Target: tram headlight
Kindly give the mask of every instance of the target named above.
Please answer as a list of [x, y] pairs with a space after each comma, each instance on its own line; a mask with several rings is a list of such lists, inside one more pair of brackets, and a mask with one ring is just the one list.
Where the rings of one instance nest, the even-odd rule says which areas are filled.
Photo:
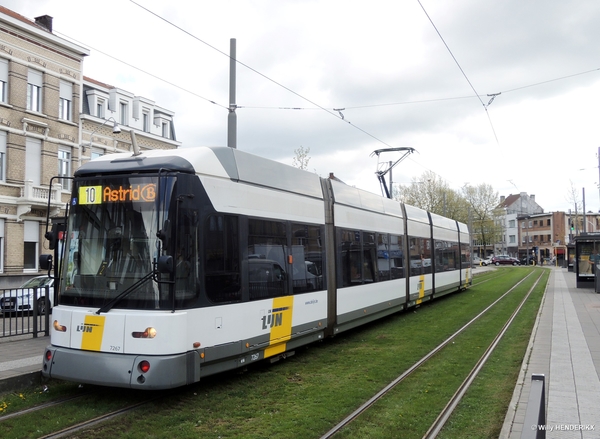
[[53, 324], [53, 328], [57, 331], [62, 332], [66, 332], [67, 329], [66, 326], [62, 325], [57, 321], [59, 320], [54, 320]]
[[135, 338], [145, 338], [152, 339], [156, 337], [157, 333], [156, 329], [152, 327], [148, 327], [142, 332], [132, 332], [132, 337]]

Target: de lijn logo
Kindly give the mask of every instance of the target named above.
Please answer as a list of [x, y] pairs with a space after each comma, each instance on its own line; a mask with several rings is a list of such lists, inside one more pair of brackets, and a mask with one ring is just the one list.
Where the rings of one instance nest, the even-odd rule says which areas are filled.
[[93, 332], [93, 328], [101, 325], [96, 324], [82, 323], [82, 324], [77, 325], [76, 330], [78, 332], [89, 333]]
[[262, 328], [263, 330], [283, 325], [283, 315], [284, 311], [288, 310], [290, 307], [282, 307], [280, 308], [276, 308], [269, 310], [267, 315], [261, 317], [262, 323]]

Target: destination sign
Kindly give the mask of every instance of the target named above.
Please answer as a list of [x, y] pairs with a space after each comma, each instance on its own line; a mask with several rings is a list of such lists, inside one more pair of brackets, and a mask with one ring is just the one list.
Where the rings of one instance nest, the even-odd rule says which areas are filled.
[[79, 187], [79, 205], [89, 205], [113, 202], [128, 202], [132, 201], [143, 202], [153, 202], [156, 198], [156, 184], [151, 183], [143, 185], [133, 185], [129, 187], [125, 187], [121, 186], [112, 188], [108, 186], [96, 185], [98, 186], [83, 186]]

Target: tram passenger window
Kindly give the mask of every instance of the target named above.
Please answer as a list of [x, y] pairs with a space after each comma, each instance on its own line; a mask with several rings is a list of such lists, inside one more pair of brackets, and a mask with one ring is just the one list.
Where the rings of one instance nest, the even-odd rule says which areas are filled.
[[339, 264], [341, 272], [337, 275], [342, 277], [340, 283], [343, 287], [362, 284], [362, 269], [360, 249], [361, 245], [360, 239], [361, 235], [359, 231], [349, 230], [339, 230], [338, 235], [338, 252]]
[[432, 259], [430, 240], [425, 238], [411, 237], [409, 239], [410, 263], [410, 272], [412, 276], [431, 273], [432, 272], [431, 263], [431, 257]]
[[222, 215], [213, 215], [207, 218], [204, 229], [204, 265], [206, 294], [209, 300], [216, 303], [241, 301], [240, 269], [239, 256], [239, 240], [238, 221], [237, 217]]
[[363, 269], [363, 279], [364, 283], [378, 282], [378, 276], [376, 268], [377, 258], [376, 237], [376, 233], [367, 232], [363, 232], [363, 259], [362, 263]]
[[389, 235], [388, 251], [390, 262], [390, 269], [391, 279], [400, 279], [405, 277], [404, 271], [404, 267], [403, 242], [403, 237], [395, 235]]
[[451, 270], [455, 270], [460, 269], [460, 263], [459, 252], [460, 248], [458, 242], [452, 242], [451, 245], [451, 258], [449, 258], [449, 269]]
[[435, 240], [435, 268], [436, 272], [450, 271], [458, 269], [458, 242], [454, 242], [439, 240]]
[[390, 237], [386, 234], [378, 234], [377, 247], [377, 264], [378, 276], [380, 280], [384, 281], [390, 279], [390, 261], [391, 255], [389, 243], [389, 239]]
[[461, 268], [469, 268], [471, 265], [471, 256], [470, 249], [468, 245], [469, 244], [462, 243], [460, 244], [461, 256]]
[[286, 249], [287, 245], [286, 228], [283, 222], [252, 219], [248, 220], [248, 272], [250, 300], [256, 300], [286, 295], [288, 290], [285, 269], [287, 260]]
[[292, 266], [291, 270], [293, 293], [295, 294], [319, 290], [323, 289], [325, 284], [323, 277], [323, 251], [321, 238], [322, 234], [321, 227], [302, 224], [292, 224]]

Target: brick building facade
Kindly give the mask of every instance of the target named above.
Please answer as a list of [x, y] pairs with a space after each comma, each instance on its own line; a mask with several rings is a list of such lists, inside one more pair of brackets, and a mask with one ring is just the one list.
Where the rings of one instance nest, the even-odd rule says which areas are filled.
[[[0, 5], [0, 289], [17, 286], [30, 277], [39, 274], [38, 255], [49, 252], [44, 236], [50, 195], [50, 217], [58, 215], [70, 198], [70, 180], [51, 179], [56, 176], [69, 177], [84, 162], [98, 155], [132, 150], [132, 131], [137, 134], [140, 149], [161, 148], [176, 148], [181, 144], [176, 141], [172, 124], [173, 113], [157, 106], [150, 100], [136, 97], [129, 93], [83, 77], [83, 63], [90, 50], [52, 34], [52, 17], [44, 16], [31, 20]], [[89, 107], [95, 96], [106, 96], [106, 111], [102, 114], [95, 113], [99, 107]], [[120, 126], [119, 134], [112, 133], [112, 121], [128, 121]], [[130, 107], [123, 106], [123, 102], [131, 102]], [[139, 110], [138, 119], [133, 112]]]

